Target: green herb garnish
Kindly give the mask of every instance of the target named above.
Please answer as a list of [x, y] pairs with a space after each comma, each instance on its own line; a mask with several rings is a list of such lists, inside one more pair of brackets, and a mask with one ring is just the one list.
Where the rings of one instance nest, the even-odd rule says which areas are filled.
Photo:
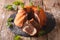
[[14, 26], [10, 23], [12, 22], [7, 22], [7, 26], [11, 27]]
[[8, 10], [13, 10], [13, 9], [12, 5], [7, 5], [6, 8]]
[[21, 37], [19, 35], [15, 35], [14, 40], [21, 40]]
[[24, 3], [20, 2], [20, 5], [23, 9], [24, 7]]
[[38, 4], [37, 8], [39, 12], [40, 9], [40, 6]]
[[30, 2], [30, 6], [33, 6], [33, 4], [34, 3]]
[[20, 5], [23, 9], [24, 7], [24, 3], [20, 1], [16, 1], [12, 3], [15, 5]]
[[11, 22], [13, 21], [13, 18], [8, 18], [7, 22], [7, 26], [10, 26], [8, 27], [13, 26]]
[[13, 2], [14, 5], [20, 5], [20, 2], [18, 1]]
[[18, 1], [14, 1], [13, 4], [14, 5], [7, 5], [5, 8], [8, 10], [17, 10], [19, 5], [23, 8], [24, 8], [24, 3], [20, 1], [16, 0]]
[[9, 22], [13, 21], [13, 18], [8, 18], [7, 22], [8, 21]]
[[16, 5], [12, 5], [12, 6], [14, 9], [15, 10], [19, 9], [18, 8]]
[[45, 33], [45, 31], [43, 30], [41, 30], [38, 35], [41, 36], [43, 36]]

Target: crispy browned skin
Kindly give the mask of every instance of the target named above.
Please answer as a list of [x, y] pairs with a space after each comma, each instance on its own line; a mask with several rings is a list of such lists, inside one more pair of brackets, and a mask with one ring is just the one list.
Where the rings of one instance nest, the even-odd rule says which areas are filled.
[[[37, 17], [38, 21], [41, 27], [45, 25], [46, 23], [46, 16], [43, 9], [41, 7], [40, 10], [37, 14], [36, 11], [38, 11], [37, 6], [25, 6], [24, 8], [27, 10], [22, 9], [21, 11], [20, 9], [16, 16], [14, 22], [16, 26], [22, 27], [24, 23], [26, 17], [26, 13], [31, 12], [31, 8], [34, 12], [35, 13], [32, 13], [37, 15]], [[33, 16], [33, 15], [32, 14], [32, 16]]]
[[31, 6], [27, 6], [23, 7], [26, 9], [26, 12], [30, 12], [30, 10]]
[[[39, 17], [38, 20], [40, 24], [40, 26], [44, 26], [46, 23], [46, 18], [47, 20], [46, 15], [43, 9], [41, 7], [40, 10], [38, 13], [36, 13], [38, 16]], [[34, 11], [35, 13], [37, 11], [37, 7], [36, 6], [32, 6], [32, 8]]]
[[23, 26], [26, 16], [26, 12], [23, 10], [19, 10], [17, 14], [16, 15], [14, 22], [16, 26], [21, 27]]

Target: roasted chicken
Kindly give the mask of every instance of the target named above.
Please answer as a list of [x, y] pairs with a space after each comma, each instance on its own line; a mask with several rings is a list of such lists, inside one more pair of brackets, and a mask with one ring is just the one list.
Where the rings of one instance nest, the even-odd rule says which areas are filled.
[[[37, 8], [37, 6], [26, 6], [22, 9], [18, 10], [18, 13], [17, 13], [14, 21], [15, 25], [21, 28], [22, 28], [22, 30], [32, 36], [36, 34], [38, 31], [39, 30], [45, 25], [47, 20], [46, 15], [43, 9], [41, 7], [39, 11]], [[27, 24], [28, 26], [24, 26], [26, 23], [27, 20], [28, 22], [28, 24]]]

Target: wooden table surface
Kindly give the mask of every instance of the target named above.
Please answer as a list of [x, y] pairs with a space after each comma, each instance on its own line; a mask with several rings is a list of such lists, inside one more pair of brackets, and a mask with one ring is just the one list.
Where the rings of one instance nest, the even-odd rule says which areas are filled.
[[[32, 0], [36, 6], [37, 4], [41, 5], [44, 9], [45, 11], [51, 13], [54, 17], [56, 21], [56, 25], [52, 31], [46, 35], [39, 37], [21, 37], [22, 40], [60, 40], [60, 0], [39, 0], [35, 1], [37, 0]], [[7, 11], [4, 7], [4, 5], [9, 4], [13, 4], [11, 3], [15, 0], [0, 0], [0, 40], [13, 40], [14, 36], [14, 33], [11, 32], [6, 25], [7, 20], [11, 14], [15, 13], [17, 11]], [[29, 2], [29, 0], [24, 0], [24, 1], [27, 5]]]

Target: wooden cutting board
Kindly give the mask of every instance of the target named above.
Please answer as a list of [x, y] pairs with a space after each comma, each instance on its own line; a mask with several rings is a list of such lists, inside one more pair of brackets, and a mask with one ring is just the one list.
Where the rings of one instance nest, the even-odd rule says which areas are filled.
[[[23, 37], [22, 35], [21, 39], [24, 40], [60, 40], [60, 1], [58, 0], [59, 1], [55, 0], [39, 0], [35, 1], [37, 0], [32, 0], [36, 6], [38, 4], [44, 8], [44, 10], [50, 14], [52, 14], [54, 16], [56, 23], [55, 27], [51, 32], [46, 35], [39, 37]], [[7, 11], [4, 7], [4, 5], [8, 4], [12, 4], [13, 1], [16, 1], [14, 0], [0, 0], [0, 40], [13, 40], [14, 37], [14, 33], [10, 31], [6, 25], [7, 20], [11, 14], [16, 13], [15, 11]], [[29, 4], [29, 0], [25, 0], [23, 1], [27, 4], [25, 5]]]

